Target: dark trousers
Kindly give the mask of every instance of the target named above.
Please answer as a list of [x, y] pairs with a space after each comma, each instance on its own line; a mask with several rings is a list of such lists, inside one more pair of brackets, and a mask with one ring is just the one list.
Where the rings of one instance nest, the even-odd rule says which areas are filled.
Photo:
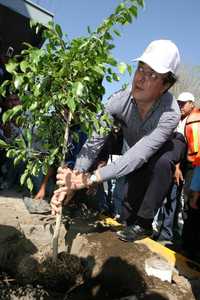
[[175, 164], [184, 158], [186, 150], [186, 144], [183, 135], [176, 133], [171, 140], [168, 141], [150, 158], [148, 162], [144, 164], [141, 168], [135, 171], [128, 175], [128, 186], [127, 201], [129, 205], [129, 216], [127, 220], [128, 224], [134, 223], [138, 219], [142, 218], [143, 219], [151, 220], [152, 221], [157, 211], [162, 205], [164, 199], [168, 193], [170, 189], [173, 179], [173, 175], [175, 168]]
[[187, 212], [187, 218], [184, 222], [183, 230], [182, 234], [183, 248], [186, 251], [187, 255], [191, 256], [195, 260], [197, 255], [198, 256], [198, 260], [200, 260], [200, 229], [199, 231], [200, 225], [200, 209], [195, 209], [189, 208]]

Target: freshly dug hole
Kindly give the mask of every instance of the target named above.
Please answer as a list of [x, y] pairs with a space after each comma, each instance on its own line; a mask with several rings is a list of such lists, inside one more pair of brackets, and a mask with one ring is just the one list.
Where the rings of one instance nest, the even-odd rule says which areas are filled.
[[62, 292], [67, 291], [71, 287], [83, 283], [86, 272], [86, 268], [82, 260], [78, 257], [74, 255], [71, 255], [65, 252], [62, 252], [58, 254], [56, 265], [52, 260], [52, 256], [48, 256], [40, 262], [38, 275], [39, 275], [38, 281], [43, 285], [51, 289]]
[[[7, 275], [7, 273], [1, 273], [0, 284], [0, 299], [21, 299], [63, 299], [58, 296], [64, 295], [69, 290], [74, 287], [76, 287], [80, 284], [83, 284], [86, 271], [85, 263], [81, 259], [74, 255], [67, 254], [66, 252], [60, 252], [58, 256], [56, 265], [53, 263], [51, 254], [40, 257], [40, 260], [33, 256], [26, 256], [16, 262], [14, 270], [13, 268], [12, 276]], [[26, 296], [28, 298], [22, 298]]]

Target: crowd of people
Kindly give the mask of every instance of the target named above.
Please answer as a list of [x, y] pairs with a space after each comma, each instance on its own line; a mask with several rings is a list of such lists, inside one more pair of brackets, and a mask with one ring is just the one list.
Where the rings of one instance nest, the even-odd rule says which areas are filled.
[[[56, 183], [59, 187], [53, 192], [50, 203], [53, 215], [59, 213], [60, 206], [73, 200], [79, 190], [84, 190], [88, 194], [95, 190], [98, 211], [103, 210], [125, 224], [124, 229], [117, 232], [118, 239], [129, 243], [148, 236], [160, 241], [172, 241], [181, 240], [182, 249], [190, 257], [200, 262], [200, 234], [199, 230], [200, 218], [200, 109], [196, 107], [194, 95], [189, 91], [184, 91], [176, 98], [168, 91], [177, 82], [177, 72], [180, 62], [179, 50], [171, 40], [155, 40], [149, 44], [141, 56], [136, 59], [137, 65], [132, 84], [112, 95], [105, 106], [105, 110], [113, 121], [114, 127], [107, 136], [102, 136], [96, 132], [87, 141], [85, 136], [74, 148], [73, 161], [70, 165], [71, 157], [66, 158], [67, 167], [59, 167], [56, 176]], [[56, 172], [49, 170], [34, 198], [41, 201], [45, 196], [46, 186], [49, 179]], [[105, 193], [105, 184], [108, 188]]]

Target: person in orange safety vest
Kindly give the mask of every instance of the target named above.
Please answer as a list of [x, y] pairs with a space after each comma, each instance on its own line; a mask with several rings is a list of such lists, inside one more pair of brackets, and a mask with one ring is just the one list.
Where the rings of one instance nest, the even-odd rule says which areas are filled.
[[[182, 233], [182, 245], [185, 255], [189, 256], [190, 258], [200, 262], [200, 234], [199, 230], [200, 222], [200, 208], [197, 204], [199, 195], [197, 196], [193, 190], [191, 190], [191, 181], [196, 170], [197, 166], [200, 166], [200, 109], [195, 106], [195, 101], [194, 96], [190, 93], [185, 92], [180, 94], [178, 98], [178, 102], [181, 110], [182, 119], [180, 123], [182, 122], [182, 128], [184, 128], [184, 134], [187, 144], [187, 160], [184, 169], [184, 180], [185, 178], [184, 189], [185, 213], [184, 223]], [[175, 179], [178, 180], [178, 175]], [[183, 181], [183, 174], [182, 179]]]

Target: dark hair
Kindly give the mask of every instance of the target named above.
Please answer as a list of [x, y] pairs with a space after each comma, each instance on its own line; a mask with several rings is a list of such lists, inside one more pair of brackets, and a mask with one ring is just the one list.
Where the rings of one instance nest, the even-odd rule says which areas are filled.
[[166, 73], [168, 74], [163, 78], [163, 83], [166, 84], [168, 83], [169, 85], [168, 89], [166, 91], [172, 87], [176, 82], [178, 78], [177, 77], [176, 75], [171, 72]]

